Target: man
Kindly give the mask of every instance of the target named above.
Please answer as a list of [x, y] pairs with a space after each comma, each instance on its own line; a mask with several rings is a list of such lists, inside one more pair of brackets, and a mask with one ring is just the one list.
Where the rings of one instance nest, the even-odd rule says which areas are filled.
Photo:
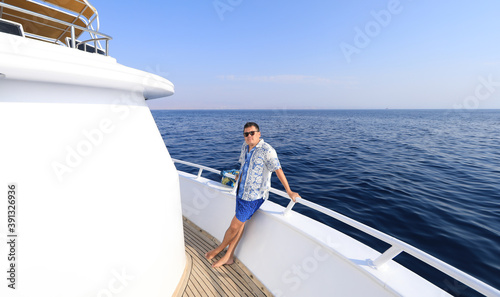
[[245, 224], [269, 196], [271, 174], [275, 171], [290, 198], [295, 202], [299, 195], [291, 190], [280, 164], [276, 151], [271, 146], [260, 139], [261, 133], [258, 125], [253, 122], [247, 122], [244, 127], [244, 133], [245, 142], [242, 147], [239, 161], [241, 165], [240, 173], [237, 184], [236, 213], [232, 220], [230, 225], [225, 234], [222, 243], [216, 248], [206, 253], [205, 257], [210, 260], [223, 251], [225, 247], [229, 245], [227, 252], [221, 259], [213, 264], [212, 267], [216, 268], [226, 264], [232, 264], [234, 261], [234, 252], [237, 245], [242, 236]]

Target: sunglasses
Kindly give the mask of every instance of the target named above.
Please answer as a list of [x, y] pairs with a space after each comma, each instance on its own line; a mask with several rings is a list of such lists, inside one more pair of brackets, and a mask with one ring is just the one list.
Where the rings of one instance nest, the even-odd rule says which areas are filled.
[[248, 137], [249, 135], [254, 136], [255, 133], [260, 131], [251, 131], [249, 132], [243, 132], [244, 137]]

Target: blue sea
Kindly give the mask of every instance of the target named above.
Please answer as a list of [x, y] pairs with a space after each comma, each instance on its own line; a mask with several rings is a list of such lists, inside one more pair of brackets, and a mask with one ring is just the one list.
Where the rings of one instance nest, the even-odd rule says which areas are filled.
[[[470, 274], [495, 287], [500, 289], [500, 110], [240, 110], [152, 111], [159, 130], [172, 157], [218, 169], [238, 168], [239, 149], [244, 140], [242, 134], [243, 126], [248, 120], [260, 124], [262, 138], [276, 149], [284, 171], [292, 188], [304, 198], [352, 218], [402, 240]], [[404, 254], [397, 257], [397, 261], [414, 266], [415, 270], [455, 296], [477, 296], [462, 285], [441, 275], [426, 265]], [[330, 218], [298, 205], [294, 209], [341, 230], [381, 251], [388, 246]], [[285, 198], [271, 196], [271, 200], [283, 205], [289, 203]], [[282, 190], [280, 182], [273, 176], [273, 186]]]

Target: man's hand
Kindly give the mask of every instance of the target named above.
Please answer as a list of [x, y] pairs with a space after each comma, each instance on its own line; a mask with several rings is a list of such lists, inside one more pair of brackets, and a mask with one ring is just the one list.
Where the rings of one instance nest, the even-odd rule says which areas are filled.
[[288, 192], [287, 193], [291, 199], [295, 202], [296, 202], [296, 199], [301, 197], [300, 196], [299, 194], [295, 192], [290, 191]]

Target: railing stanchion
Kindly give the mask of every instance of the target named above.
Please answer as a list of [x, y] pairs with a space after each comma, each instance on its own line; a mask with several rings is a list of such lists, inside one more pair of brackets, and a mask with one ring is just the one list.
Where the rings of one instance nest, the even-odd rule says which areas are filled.
[[75, 38], [76, 40], [75, 34], [75, 30], [74, 26], [71, 26], [71, 48], [75, 48]]
[[373, 261], [373, 265], [377, 268], [380, 268], [382, 265], [391, 260], [398, 255], [403, 251], [403, 249], [399, 247], [393, 245], [376, 259]]
[[[286, 208], [283, 212], [283, 216], [287, 216], [295, 204], [295, 203], [297, 203], [292, 200], [290, 200], [290, 201]], [[298, 200], [299, 199], [301, 198], [297, 198], [297, 202]]]

